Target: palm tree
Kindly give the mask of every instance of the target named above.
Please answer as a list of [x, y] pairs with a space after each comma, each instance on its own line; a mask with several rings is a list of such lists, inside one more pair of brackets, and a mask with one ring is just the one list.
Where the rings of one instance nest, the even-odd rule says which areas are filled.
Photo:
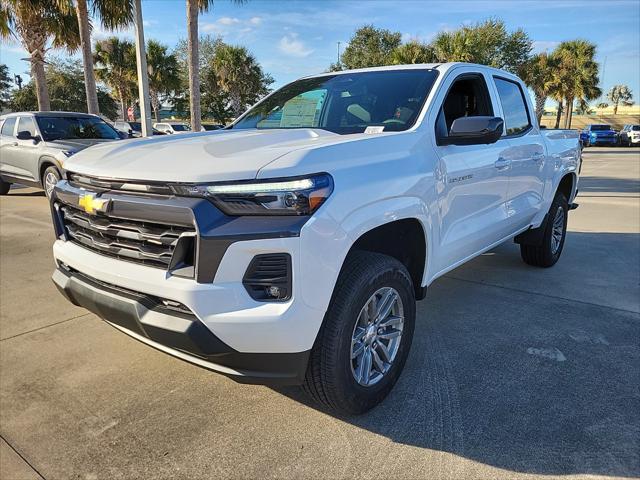
[[620, 103], [623, 105], [631, 105], [633, 104], [632, 100], [633, 96], [631, 91], [628, 86], [624, 85], [616, 85], [611, 88], [606, 97], [612, 102], [614, 109], [613, 111], [614, 115], [617, 114], [618, 107]]
[[159, 115], [161, 106], [160, 99], [160, 95], [169, 93], [176, 90], [180, 87], [180, 79], [177, 60], [174, 54], [167, 54], [168, 48], [156, 41], [150, 40], [147, 45], [147, 66], [149, 77], [149, 89], [151, 100], [151, 104], [153, 109], [156, 122], [160, 121]]
[[411, 40], [392, 51], [391, 56], [391, 64], [403, 64], [431, 63], [437, 61], [433, 47], [427, 44], [415, 40]]
[[84, 68], [84, 74], [88, 113], [98, 114], [99, 110], [90, 37], [92, 26], [89, 17], [89, 6], [91, 9], [92, 17], [97, 18], [106, 29], [112, 30], [129, 25], [133, 22], [133, 0], [75, 0], [75, 8], [80, 36], [82, 57]]
[[57, 0], [3, 0], [0, 4], [0, 37], [7, 40], [13, 37], [17, 38], [28, 52], [31, 69], [31, 74], [35, 81], [39, 110], [44, 111], [50, 110], [50, 101], [46, 81], [44, 65], [46, 53], [50, 47], [57, 48], [65, 47], [70, 53], [78, 48], [80, 41], [78, 27], [73, 10], [69, 7], [68, 3]]
[[532, 89], [535, 96], [535, 107], [538, 125], [544, 112], [544, 106], [548, 97], [553, 93], [557, 86], [558, 78], [556, 74], [557, 64], [554, 56], [545, 52], [532, 56], [519, 70], [520, 75], [524, 82]]
[[95, 72], [98, 79], [106, 83], [116, 94], [120, 102], [122, 113], [122, 119], [126, 121], [126, 106], [134, 97], [133, 93], [136, 89], [136, 83], [137, 79], [135, 50], [132, 42], [115, 37], [111, 37], [107, 39], [96, 43], [94, 48], [95, 52], [93, 60], [96, 66]]
[[598, 86], [599, 81], [598, 74], [598, 65], [594, 59], [596, 49], [595, 45], [585, 40], [564, 41], [557, 47], [554, 53], [558, 60], [558, 66], [559, 80], [557, 89], [564, 99], [566, 107], [564, 128], [570, 128], [574, 101], [579, 98], [587, 101], [594, 100], [600, 96], [601, 92]]
[[[193, 131], [200, 131], [201, 127], [200, 84], [199, 65], [198, 21], [198, 14], [209, 10], [213, 5], [213, 0], [186, 0], [187, 24], [188, 63], [189, 69], [190, 114], [191, 118], [191, 127]], [[233, 3], [242, 4], [248, 0], [232, 0]]]

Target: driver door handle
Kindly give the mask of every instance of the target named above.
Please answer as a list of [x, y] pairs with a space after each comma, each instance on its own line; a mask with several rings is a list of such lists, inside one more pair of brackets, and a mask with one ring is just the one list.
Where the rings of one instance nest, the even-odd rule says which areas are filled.
[[499, 157], [497, 161], [494, 164], [495, 168], [499, 170], [504, 170], [509, 168], [511, 164], [511, 160], [503, 158], [504, 157]]

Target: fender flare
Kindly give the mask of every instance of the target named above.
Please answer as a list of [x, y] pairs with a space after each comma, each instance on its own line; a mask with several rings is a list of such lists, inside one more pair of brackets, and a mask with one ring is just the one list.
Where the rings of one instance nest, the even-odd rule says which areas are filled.
[[432, 252], [432, 222], [427, 205], [418, 197], [403, 196], [384, 199], [365, 205], [350, 213], [340, 222], [340, 226], [350, 240], [348, 248], [344, 251], [340, 263], [341, 268], [348, 253], [356, 242], [364, 235], [375, 228], [400, 220], [413, 219], [417, 220], [422, 227], [426, 248], [422, 280], [422, 286], [428, 277], [428, 269]]

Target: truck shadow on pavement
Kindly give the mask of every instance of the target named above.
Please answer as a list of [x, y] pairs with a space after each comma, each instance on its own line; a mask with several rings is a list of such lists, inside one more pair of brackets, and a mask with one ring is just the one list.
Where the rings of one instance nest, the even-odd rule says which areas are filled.
[[591, 193], [611, 193], [616, 194], [623, 193], [634, 193], [640, 196], [640, 180], [629, 178], [595, 177], [585, 176], [580, 178], [579, 185], [580, 194], [578, 197], [578, 203], [580, 196]]
[[[535, 269], [520, 262], [518, 248], [507, 243], [433, 283], [425, 300], [419, 303], [413, 346], [403, 374], [388, 398], [379, 406], [361, 417], [337, 417], [361, 428], [384, 436], [395, 442], [445, 452], [510, 471], [546, 475], [586, 474], [634, 477], [640, 474], [640, 313], [636, 302], [639, 296], [640, 234], [596, 234], [570, 232], [563, 258], [553, 269]], [[608, 305], [593, 294], [600, 284], [627, 296], [625, 308]], [[336, 415], [312, 402], [298, 388], [277, 388], [280, 393], [330, 415]]]

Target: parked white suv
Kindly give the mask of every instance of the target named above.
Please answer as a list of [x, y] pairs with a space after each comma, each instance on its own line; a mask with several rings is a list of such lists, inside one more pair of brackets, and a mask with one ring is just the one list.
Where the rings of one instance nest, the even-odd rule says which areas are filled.
[[179, 134], [191, 132], [191, 128], [188, 124], [184, 123], [166, 122], [161, 122], [159, 123], [154, 123], [153, 128], [163, 133], [168, 134]]
[[628, 124], [623, 127], [619, 134], [620, 142], [621, 145], [628, 146], [640, 145], [640, 125], [636, 124]]
[[416, 314], [416, 302], [435, 279], [472, 258], [514, 237], [527, 264], [543, 267], [555, 265], [563, 249], [569, 211], [577, 191], [580, 151], [577, 132], [539, 129], [525, 85], [514, 75], [484, 66], [456, 63], [385, 67], [323, 74], [298, 80], [278, 90], [245, 113], [227, 131], [183, 135], [180, 141], [155, 138], [97, 147], [68, 159], [66, 178], [55, 187], [52, 208], [56, 234], [54, 283], [74, 303], [89, 309], [126, 334], [167, 353], [243, 382], [300, 384], [320, 402], [345, 413], [362, 413], [386, 397], [401, 373], [411, 345]]

